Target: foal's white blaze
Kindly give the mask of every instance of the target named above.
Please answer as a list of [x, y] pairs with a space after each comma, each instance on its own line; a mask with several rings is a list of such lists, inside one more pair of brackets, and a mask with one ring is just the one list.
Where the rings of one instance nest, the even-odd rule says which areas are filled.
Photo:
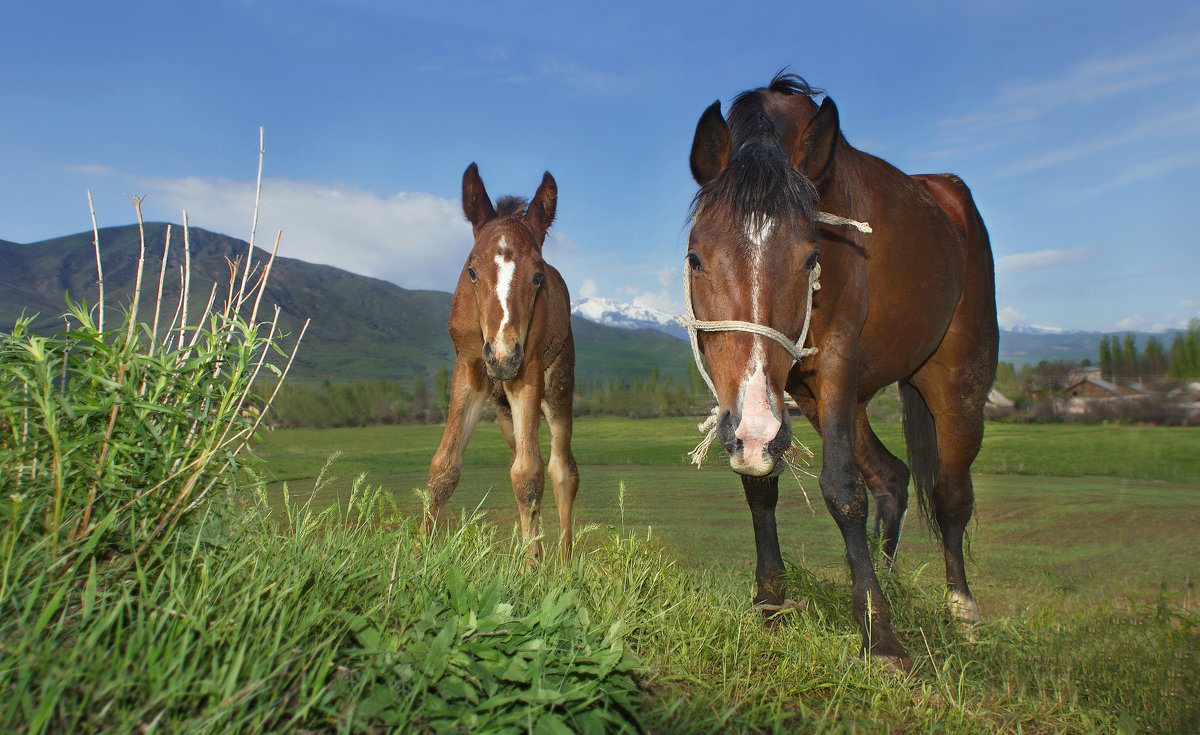
[[[742, 457], [730, 457], [734, 471], [752, 475], [766, 475], [773, 469], [774, 463], [767, 446], [777, 436], [782, 424], [771, 409], [769, 392], [765, 374], [764, 336], [753, 335], [753, 351], [739, 390], [741, 418], [734, 436], [743, 442]], [[753, 246], [751, 253], [751, 276], [752, 322], [761, 323], [761, 305], [760, 278], [766, 242], [774, 228], [774, 220], [764, 216], [754, 216], [747, 219], [744, 233]]]
[[515, 267], [514, 261], [506, 259], [503, 251], [506, 244], [502, 237], [501, 242], [501, 252], [495, 256], [494, 261], [497, 265], [496, 294], [502, 309], [502, 317], [501, 322], [494, 338], [494, 353], [497, 360], [503, 360], [507, 352], [507, 341], [504, 336], [504, 331], [510, 319], [509, 294]]

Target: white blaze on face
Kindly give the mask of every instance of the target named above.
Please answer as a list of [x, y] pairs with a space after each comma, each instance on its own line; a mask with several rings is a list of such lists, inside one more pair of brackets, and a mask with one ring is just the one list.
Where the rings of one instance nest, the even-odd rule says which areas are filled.
[[504, 331], [510, 319], [509, 294], [515, 269], [514, 261], [504, 258], [506, 242], [502, 236], [500, 243], [500, 252], [495, 256], [494, 261], [497, 265], [496, 294], [502, 309], [502, 317], [501, 322], [494, 338], [494, 352], [497, 360], [503, 360], [507, 351], [507, 343], [504, 337]]
[[[753, 472], [768, 473], [774, 463], [767, 450], [769, 443], [777, 436], [782, 424], [771, 409], [768, 387], [765, 374], [764, 336], [753, 335], [754, 346], [739, 392], [741, 419], [734, 436], [743, 442], [743, 467]], [[760, 324], [762, 311], [760, 285], [760, 278], [766, 242], [775, 227], [773, 219], [763, 216], [753, 216], [746, 221], [745, 234], [753, 246], [751, 253], [751, 277], [752, 321]]]

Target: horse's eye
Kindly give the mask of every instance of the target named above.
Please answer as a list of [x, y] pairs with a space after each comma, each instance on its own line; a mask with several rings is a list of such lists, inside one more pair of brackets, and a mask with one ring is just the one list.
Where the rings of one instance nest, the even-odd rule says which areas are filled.
[[693, 252], [689, 252], [687, 255], [688, 262], [692, 270], [697, 271], [704, 271], [703, 265], [699, 257]]
[[809, 257], [805, 265], [805, 270], [812, 270], [815, 266], [817, 262], [819, 254], [818, 252], [813, 252]]
[[535, 286], [539, 286], [543, 283], [544, 279], [544, 274], [541, 272], [537, 272], [533, 277], [533, 283]]
[[477, 279], [477, 275], [473, 268], [468, 267], [467, 272], [472, 282], [475, 282]]

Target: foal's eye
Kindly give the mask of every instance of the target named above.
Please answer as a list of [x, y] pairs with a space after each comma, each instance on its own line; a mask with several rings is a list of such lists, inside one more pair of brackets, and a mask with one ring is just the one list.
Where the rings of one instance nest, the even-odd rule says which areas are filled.
[[806, 270], [812, 270], [815, 266], [818, 259], [819, 253], [815, 252], [811, 254], [806, 262], [805, 267]]
[[687, 255], [688, 262], [691, 269], [695, 271], [704, 271], [703, 265], [699, 257], [693, 252], [689, 252]]
[[473, 268], [468, 267], [467, 272], [472, 282], [475, 282], [477, 279], [477, 275]]
[[535, 286], [539, 286], [543, 283], [544, 279], [544, 274], [541, 272], [537, 272], [533, 277], [533, 283]]

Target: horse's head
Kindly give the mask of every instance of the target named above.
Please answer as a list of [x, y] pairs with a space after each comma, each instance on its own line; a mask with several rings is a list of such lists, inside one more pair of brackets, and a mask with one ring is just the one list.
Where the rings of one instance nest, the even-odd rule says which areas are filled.
[[[818, 262], [820, 238], [814, 218], [817, 193], [812, 181], [829, 166], [838, 135], [837, 110], [828, 99], [804, 130], [797, 134], [779, 133], [761, 103], [746, 94], [731, 107], [732, 133], [715, 102], [700, 118], [691, 151], [691, 169], [700, 189], [696, 197], [687, 255], [692, 305], [697, 320], [748, 322], [774, 329], [794, 342], [800, 337], [807, 315], [810, 275]], [[744, 475], [766, 476], [783, 470], [779, 458], [791, 443], [791, 428], [784, 402], [784, 390], [794, 359], [785, 348], [771, 338], [737, 329], [699, 332], [699, 345], [708, 363], [718, 397], [717, 438], [729, 454], [731, 468]]]
[[462, 199], [464, 214], [473, 227], [475, 243], [463, 269], [472, 284], [483, 340], [483, 357], [488, 375], [495, 380], [512, 380], [520, 374], [534, 306], [544, 279], [543, 242], [555, 216], [557, 189], [555, 179], [547, 171], [532, 201], [528, 203], [517, 197], [503, 197], [494, 208], [479, 175], [476, 164], [472, 163], [464, 173]]

